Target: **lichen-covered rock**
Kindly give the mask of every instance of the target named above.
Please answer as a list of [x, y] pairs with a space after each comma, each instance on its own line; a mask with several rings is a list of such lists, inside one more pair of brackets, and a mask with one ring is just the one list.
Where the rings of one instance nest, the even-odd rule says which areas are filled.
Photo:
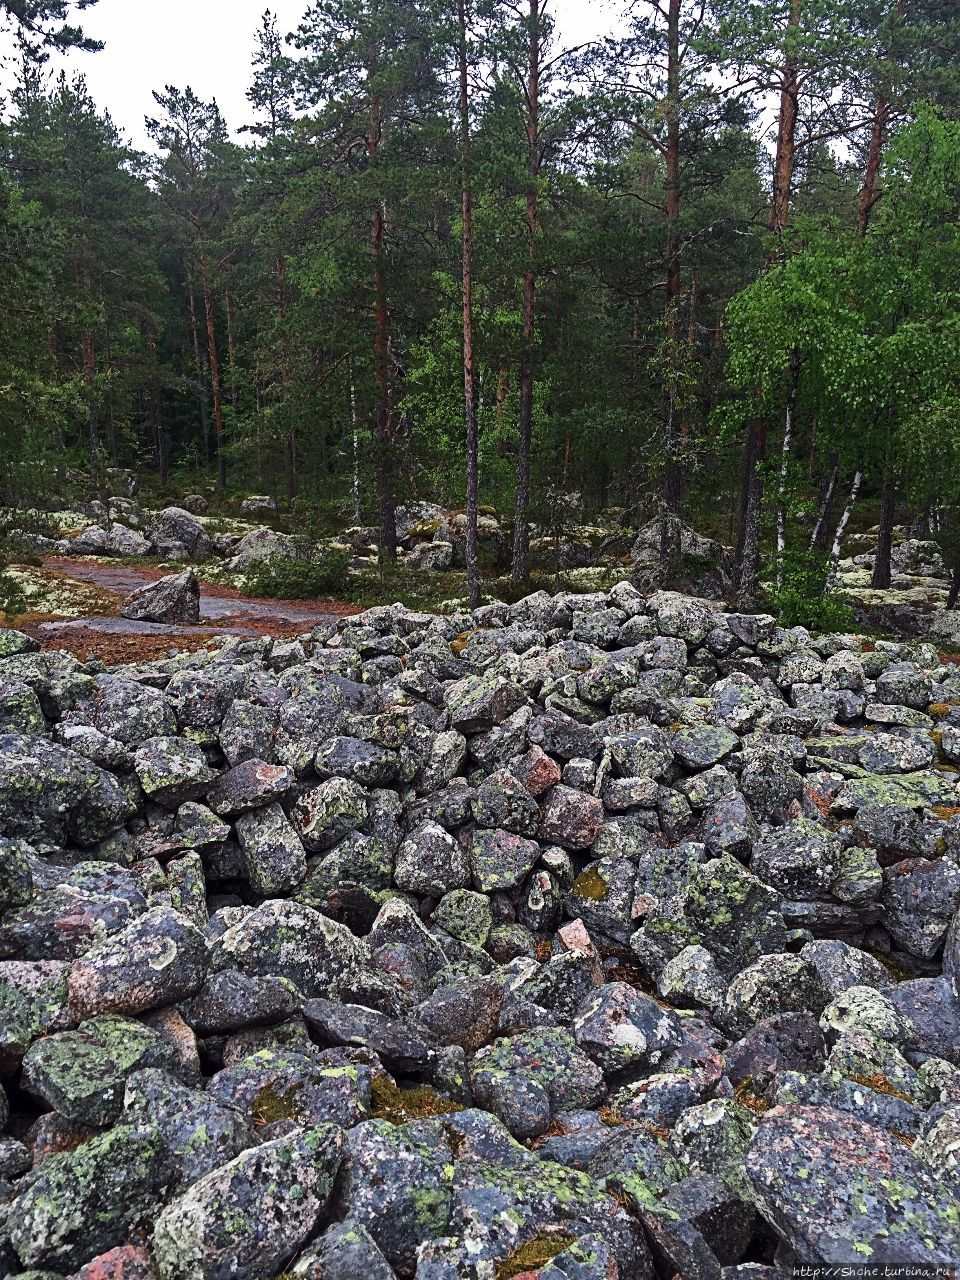
[[363, 826], [368, 816], [368, 794], [357, 783], [347, 779], [333, 778], [303, 792], [291, 811], [291, 820], [294, 828], [308, 850], [320, 853], [333, 847], [344, 835]]
[[255, 893], [261, 897], [281, 897], [294, 892], [306, 878], [307, 870], [306, 854], [300, 839], [279, 804], [273, 803], [265, 807], [246, 812], [237, 817], [235, 825], [247, 879]]
[[534, 841], [505, 830], [487, 830], [479, 828], [475, 831], [470, 847], [469, 858], [473, 881], [475, 888], [484, 892], [513, 889], [522, 882], [532, 869], [540, 855], [540, 846]]
[[169, 1178], [169, 1156], [159, 1128], [120, 1125], [81, 1144], [76, 1150], [48, 1157], [14, 1200], [7, 1217], [7, 1230], [14, 1250], [22, 1265], [66, 1272], [77, 1269], [107, 1250], [125, 1243], [133, 1229], [149, 1223], [159, 1207]]
[[437, 823], [428, 822], [413, 830], [398, 850], [394, 871], [394, 881], [399, 888], [424, 896], [439, 898], [452, 891], [467, 889], [471, 882], [471, 869], [470, 860], [462, 845]]
[[489, 673], [468, 676], [450, 686], [445, 692], [445, 702], [452, 727], [467, 735], [481, 733], [503, 723], [525, 703], [526, 699], [521, 689], [506, 679]]
[[732, 980], [728, 989], [722, 1016], [723, 1021], [735, 1034], [743, 1034], [751, 1025], [777, 1014], [792, 1012], [810, 1013], [818, 1017], [830, 1002], [830, 994], [813, 965], [802, 957], [783, 953], [774, 953], [760, 957]]
[[259, 1130], [271, 1134], [275, 1127], [312, 1126], [328, 1120], [348, 1129], [369, 1115], [371, 1080], [370, 1069], [363, 1065], [327, 1063], [309, 1053], [280, 1048], [264, 1048], [221, 1070], [209, 1082], [207, 1093], [222, 1105], [232, 1108]]
[[488, 940], [493, 923], [493, 917], [488, 895], [466, 889], [454, 889], [444, 895], [433, 913], [433, 922], [452, 936], [472, 946], [483, 947]]
[[177, 1080], [170, 1072], [158, 1069], [140, 1069], [127, 1077], [123, 1101], [123, 1122], [140, 1125], [154, 1124], [158, 1127], [175, 1164], [179, 1185], [186, 1186], [231, 1160], [256, 1143], [252, 1128], [239, 1112], [218, 1102], [210, 1093], [189, 1087]]
[[480, 1104], [499, 1115], [499, 1091], [517, 1077], [540, 1087], [546, 1095], [553, 1111], [595, 1105], [603, 1096], [604, 1089], [602, 1072], [581, 1050], [570, 1032], [562, 1028], [544, 1027], [499, 1040], [477, 1053], [470, 1068], [474, 1095]]
[[296, 1261], [288, 1271], [291, 1276], [304, 1277], [308, 1280], [369, 1280], [394, 1280], [395, 1274], [368, 1231], [360, 1222], [348, 1219], [329, 1228], [316, 1244], [311, 1245]]
[[191, 558], [201, 561], [209, 558], [213, 551], [213, 543], [195, 516], [182, 508], [171, 506], [159, 512], [146, 534], [155, 552], [159, 557], [172, 559]]
[[621, 982], [604, 985], [586, 1000], [573, 1020], [572, 1028], [579, 1047], [609, 1075], [627, 1069], [658, 1068], [669, 1051], [681, 1044], [682, 1034], [677, 1017], [654, 1000]]
[[437, 1122], [424, 1122], [400, 1127], [383, 1121], [369, 1121], [354, 1128], [348, 1135], [338, 1199], [346, 1213], [368, 1231], [392, 1267], [411, 1276], [419, 1244], [447, 1234], [452, 1210], [453, 1155], [447, 1135]]
[[215, 773], [209, 766], [199, 746], [182, 737], [159, 737], [148, 739], [139, 746], [134, 755], [134, 767], [141, 786], [146, 796], [156, 802], [174, 808], [203, 795], [215, 778]]
[[201, 1178], [164, 1208], [157, 1220], [152, 1237], [153, 1260], [162, 1280], [216, 1280], [227, 1275], [246, 1280], [275, 1272], [309, 1239], [329, 1202], [342, 1153], [342, 1132], [331, 1124], [302, 1129], [247, 1151]]
[[[121, 612], [123, 617], [141, 622], [171, 624], [198, 624], [200, 619], [200, 585], [195, 573], [190, 569], [179, 574], [167, 576], [138, 589], [124, 602]], [[148, 545], [144, 539], [144, 549]]]
[[157, 907], [139, 917], [120, 933], [96, 946], [75, 962], [70, 972], [69, 995], [71, 1012], [78, 1020], [102, 1013], [135, 1014], [172, 1004], [195, 994], [202, 985], [208, 966], [208, 952], [206, 940], [201, 932], [178, 912], [166, 907]]
[[804, 1264], [817, 1266], [950, 1265], [960, 1252], [960, 1200], [937, 1175], [894, 1136], [830, 1108], [794, 1105], [775, 1109], [763, 1118], [745, 1160], [745, 1173], [762, 1213]]
[[173, 1047], [156, 1031], [132, 1019], [104, 1016], [84, 1022], [79, 1029], [50, 1035], [35, 1041], [24, 1057], [22, 1083], [26, 1091], [39, 1101], [54, 1109], [67, 1120], [93, 1126], [106, 1126], [116, 1121], [121, 1113], [125, 1082], [131, 1073], [147, 1068], [176, 1069], [179, 1064]]
[[271, 900], [264, 903], [227, 930], [218, 941], [211, 954], [211, 967], [216, 973], [230, 968], [249, 976], [270, 976], [288, 979], [307, 996], [326, 996], [332, 984], [360, 964], [360, 948], [357, 940], [345, 926], [322, 915], [309, 907], [285, 900]]
[[38, 838], [56, 843], [71, 840], [84, 847], [91, 846], [120, 828], [134, 811], [134, 804], [112, 775], [74, 752], [39, 737], [4, 733], [0, 738], [0, 836]]
[[207, 792], [205, 800], [214, 813], [223, 816], [237, 815], [265, 806], [281, 799], [292, 789], [295, 781], [293, 771], [285, 766], [275, 765], [256, 759], [247, 759], [220, 776]]
[[565, 786], [559, 785], [552, 788], [544, 798], [539, 829], [540, 840], [573, 850], [588, 849], [597, 838], [604, 820], [603, 804], [599, 798]]
[[26, 842], [19, 840], [0, 839], [0, 910], [27, 905], [33, 898], [33, 880], [28, 855], [34, 852]]

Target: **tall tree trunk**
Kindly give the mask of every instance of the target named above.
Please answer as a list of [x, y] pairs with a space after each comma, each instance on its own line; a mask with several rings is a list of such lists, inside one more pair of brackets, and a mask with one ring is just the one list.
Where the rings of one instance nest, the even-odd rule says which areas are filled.
[[[892, 114], [892, 106], [887, 93], [880, 89], [875, 105], [865, 167], [864, 180], [860, 195], [858, 226], [861, 235], [865, 235], [868, 229], [870, 218], [878, 198], [877, 185], [881, 169], [885, 144]], [[896, 10], [897, 21], [901, 22], [906, 15], [906, 0], [898, 0]]]
[[790, 381], [781, 449], [781, 459], [778, 477], [776, 516], [776, 584], [778, 591], [783, 584], [786, 545], [786, 500], [792, 439], [795, 423], [795, 419], [799, 370], [797, 359], [795, 355], [791, 361]]
[[818, 508], [818, 517], [812, 533], [809, 546], [811, 551], [825, 552], [827, 547], [827, 530], [836, 487], [839, 463], [836, 451], [832, 451], [828, 460], [828, 470], [822, 482]]
[[199, 262], [203, 292], [211, 389], [213, 404], [215, 441], [218, 469], [218, 486], [221, 491], [226, 490], [225, 426], [214, 308], [209, 266], [202, 236], [198, 236]]
[[893, 465], [888, 451], [884, 469], [878, 543], [871, 583], [872, 588], [876, 590], [885, 590], [890, 588], [892, 576], [891, 555], [896, 503], [896, 486]]
[[88, 442], [91, 473], [96, 483], [99, 484], [100, 466], [100, 433], [99, 410], [96, 399], [97, 356], [94, 331], [88, 328], [83, 331], [81, 343], [82, 347], [82, 361], [84, 388], [87, 397], [88, 419]]
[[757, 420], [752, 423], [748, 436], [745, 463], [745, 477], [742, 497], [740, 530], [738, 550], [737, 601], [745, 608], [757, 593], [759, 584], [760, 540], [763, 488], [761, 466], [766, 457], [767, 437], [767, 428], [764, 422]]
[[[88, 412], [88, 444], [91, 475], [99, 488], [101, 442], [99, 408], [96, 397], [96, 382], [98, 370], [95, 333], [91, 324], [83, 328], [81, 339], [82, 372]], [[89, 271], [77, 266], [77, 281], [81, 286], [87, 311], [91, 313], [93, 305], [93, 288]]]
[[681, 201], [680, 190], [680, 158], [681, 136], [680, 105], [680, 20], [682, 0], [669, 0], [668, 23], [666, 120], [667, 124], [666, 163], [666, 200], [667, 234], [665, 318], [666, 368], [664, 382], [665, 452], [662, 495], [661, 552], [661, 573], [666, 581], [679, 564], [681, 546], [680, 518], [683, 492], [683, 479], [679, 451], [676, 365], [679, 360], [680, 336], [681, 251], [679, 229]]
[[472, 609], [480, 605], [480, 587], [478, 571], [478, 439], [475, 376], [473, 295], [473, 204], [470, 156], [470, 107], [466, 0], [458, 0], [459, 40], [459, 101], [461, 140], [463, 355], [464, 402], [466, 458], [466, 559], [468, 602]]
[[205, 464], [209, 462], [211, 457], [209, 419], [209, 409], [207, 397], [207, 371], [201, 349], [196, 303], [192, 278], [188, 287], [188, 295], [192, 342], [196, 372], [196, 386], [201, 422]]
[[349, 387], [352, 453], [352, 494], [354, 523], [359, 527], [362, 523], [362, 514], [360, 468], [359, 427], [353, 366], [351, 361], [349, 369]]
[[[769, 223], [770, 229], [778, 238], [788, 225], [796, 157], [796, 134], [799, 112], [799, 71], [793, 52], [793, 36], [800, 26], [801, 0], [791, 0], [789, 25], [781, 83], [777, 142]], [[744, 601], [756, 593], [759, 578], [760, 558], [760, 524], [763, 501], [763, 479], [759, 468], [766, 456], [767, 424], [756, 419], [749, 427], [745, 455], [746, 461], [744, 487], [741, 503], [741, 525], [738, 538], [738, 598]]]
[[854, 477], [847, 503], [842, 514], [836, 530], [828, 566], [827, 583], [828, 588], [832, 588], [835, 582], [842, 546], [843, 538], [857, 500], [862, 480], [862, 472], [858, 469]]
[[238, 404], [237, 361], [237, 349], [235, 323], [234, 300], [232, 289], [228, 288], [226, 292], [226, 306], [228, 341], [229, 381], [229, 400], [235, 424]]
[[536, 317], [537, 255], [539, 213], [540, 129], [539, 125], [540, 93], [540, 45], [541, 39], [540, 0], [529, 0], [527, 108], [528, 180], [526, 198], [526, 211], [528, 238], [528, 264], [524, 279], [523, 296], [523, 332], [520, 368], [520, 398], [512, 575], [517, 582], [526, 580], [529, 541], [530, 466], [533, 430], [535, 321]]
[[[374, 322], [373, 360], [377, 393], [376, 420], [378, 450], [376, 467], [379, 505], [379, 555], [381, 566], [397, 561], [397, 541], [394, 451], [395, 447], [395, 419], [390, 348], [390, 315], [386, 284], [385, 257], [385, 238], [386, 222], [383, 199], [378, 195], [371, 219], [371, 248], [373, 268], [373, 300]], [[370, 166], [376, 167], [383, 122], [381, 100], [375, 95], [371, 98], [367, 153]]]
[[796, 133], [799, 115], [799, 71], [792, 46], [793, 38], [800, 27], [801, 0], [791, 0], [786, 52], [783, 69], [778, 120], [778, 131], [769, 226], [771, 231], [778, 234], [786, 228], [789, 222], [796, 157]]

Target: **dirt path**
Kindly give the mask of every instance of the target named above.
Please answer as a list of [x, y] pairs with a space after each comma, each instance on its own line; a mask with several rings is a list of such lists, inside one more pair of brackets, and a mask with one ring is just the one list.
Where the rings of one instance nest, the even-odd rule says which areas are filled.
[[[36, 622], [26, 628], [40, 639], [45, 649], [64, 648], [82, 658], [97, 656], [111, 662], [146, 660], [176, 651], [198, 648], [229, 635], [288, 637], [303, 634], [314, 627], [361, 611], [356, 606], [329, 601], [300, 600], [288, 601], [246, 597], [235, 590], [201, 580], [200, 625], [172, 625], [138, 622], [110, 614], [70, 619], [51, 618]], [[44, 567], [64, 577], [87, 583], [113, 595], [120, 602], [143, 585], [166, 576], [171, 571], [144, 566], [106, 564], [93, 559], [49, 558], [44, 561]]]

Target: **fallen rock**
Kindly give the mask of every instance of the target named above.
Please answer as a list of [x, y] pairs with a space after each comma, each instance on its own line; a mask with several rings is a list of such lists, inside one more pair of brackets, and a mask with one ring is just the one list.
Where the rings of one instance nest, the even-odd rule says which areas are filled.
[[167, 576], [138, 589], [125, 601], [121, 611], [122, 616], [131, 620], [154, 623], [192, 625], [200, 622], [200, 584], [193, 570], [186, 570], [181, 573]]

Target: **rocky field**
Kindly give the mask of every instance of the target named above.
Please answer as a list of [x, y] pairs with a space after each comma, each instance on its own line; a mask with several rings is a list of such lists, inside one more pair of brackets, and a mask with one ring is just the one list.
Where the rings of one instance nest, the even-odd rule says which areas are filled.
[[0, 634], [0, 1276], [213, 1280], [298, 1276], [314, 1280], [776, 1280], [800, 1265], [956, 1264], [960, 1259], [960, 670], [929, 645], [810, 634], [669, 592], [647, 597], [624, 582], [603, 594], [530, 598], [439, 618], [394, 606], [331, 622], [299, 640], [231, 638], [222, 648], [111, 669], [47, 651], [15, 631]]

